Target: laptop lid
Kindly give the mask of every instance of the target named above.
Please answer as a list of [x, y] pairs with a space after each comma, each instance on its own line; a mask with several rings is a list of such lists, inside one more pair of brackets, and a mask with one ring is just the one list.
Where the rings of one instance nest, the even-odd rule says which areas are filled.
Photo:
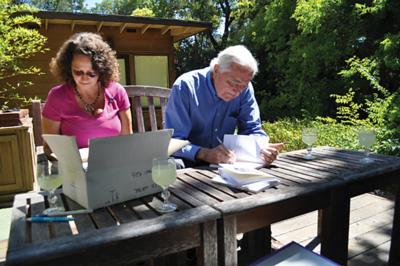
[[44, 140], [49, 146], [57, 158], [59, 165], [59, 171], [63, 178], [63, 193], [84, 207], [89, 208], [86, 177], [82, 164], [81, 157], [77, 146], [75, 136], [44, 134], [42, 136]]
[[88, 165], [86, 174], [89, 206], [93, 209], [114, 204], [123, 201], [137, 198], [159, 192], [161, 188], [153, 183], [151, 175], [152, 159], [158, 157], [166, 157], [169, 143], [172, 134], [172, 130], [161, 130], [114, 137], [93, 139], [89, 144], [89, 150]]
[[[90, 140], [89, 149], [88, 164], [86, 174], [84, 173], [78, 149], [74, 137], [56, 135], [46, 136], [45, 140], [60, 161], [60, 165], [64, 168], [69, 169], [64, 177], [63, 190], [66, 195], [86, 208], [90, 209], [94, 209], [155, 193], [161, 191], [160, 187], [154, 184], [151, 177], [151, 173], [152, 159], [156, 157], [166, 157], [168, 149], [169, 142], [172, 135], [172, 130], [161, 130], [113, 137], [101, 138]], [[73, 173], [73, 169], [79, 169]], [[78, 172], [84, 174], [76, 174]]]

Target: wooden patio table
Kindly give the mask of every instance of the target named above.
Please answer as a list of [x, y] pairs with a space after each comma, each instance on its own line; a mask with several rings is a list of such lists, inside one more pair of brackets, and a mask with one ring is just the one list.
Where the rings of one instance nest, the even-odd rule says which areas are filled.
[[[238, 265], [236, 234], [240, 233], [253, 232], [240, 246], [249, 251], [249, 259], [251, 260], [263, 255], [270, 250], [270, 224], [319, 209], [319, 227], [318, 234], [321, 241], [321, 253], [344, 266], [347, 262], [347, 256], [350, 198], [357, 195], [388, 184], [400, 184], [400, 158], [373, 154], [374, 164], [364, 165], [359, 163], [363, 153], [326, 147], [313, 148], [316, 159], [309, 162], [303, 159], [304, 150], [284, 153], [269, 167], [262, 170], [278, 178], [281, 182], [278, 186], [256, 194], [232, 189], [216, 183], [211, 180], [218, 173], [216, 169], [207, 168], [187, 169], [179, 171], [177, 180], [170, 189], [172, 196], [171, 201], [179, 205], [175, 213], [160, 216], [153, 208], [154, 200], [151, 196], [99, 209], [92, 214], [76, 216], [75, 232], [70, 224], [30, 224], [25, 222], [25, 218], [41, 212], [44, 208], [43, 197], [37, 194], [24, 194], [17, 196], [14, 203], [7, 261], [7, 265], [40, 264], [55, 264], [59, 265], [83, 262], [89, 265], [114, 265], [144, 260], [199, 246], [199, 264], [215, 265], [218, 251], [218, 265]], [[400, 245], [399, 194], [397, 193], [389, 264], [400, 265], [399, 252]], [[80, 209], [75, 203], [64, 196], [63, 201], [67, 209]], [[218, 236], [218, 248], [215, 242]]]
[[[154, 210], [154, 205], [158, 199], [151, 196], [129, 201], [104, 208], [96, 209], [93, 213], [74, 215], [75, 221], [71, 222], [51, 223], [32, 223], [26, 222], [26, 218], [41, 213], [45, 206], [45, 198], [39, 193], [18, 194], [15, 198], [12, 213], [12, 220], [6, 261], [6, 265], [127, 265], [197, 247], [198, 265], [217, 265], [217, 246], [216, 219], [220, 217], [220, 213], [209, 206], [203, 205], [195, 207], [178, 198], [172, 197], [173, 201], [178, 205], [179, 211], [162, 215]], [[62, 201], [67, 210], [82, 209], [79, 205], [62, 194]]]
[[[248, 240], [239, 246], [249, 251], [246, 255], [248, 260], [241, 261], [242, 264], [247, 264], [268, 252], [270, 248], [270, 224], [312, 211], [319, 210], [318, 221], [318, 238], [321, 242], [321, 253], [342, 265], [347, 265], [348, 233], [349, 228], [350, 198], [389, 184], [400, 184], [400, 158], [374, 154], [370, 156], [376, 160], [371, 164], [364, 165], [359, 162], [364, 155], [360, 152], [323, 147], [313, 149], [316, 158], [311, 161], [303, 160], [305, 150], [283, 153], [270, 167], [261, 169], [277, 178], [281, 181], [277, 187], [255, 194], [232, 189], [212, 182], [211, 178], [217, 174], [217, 170], [203, 169], [187, 169], [178, 175], [178, 181], [174, 185], [172, 192], [178, 196], [183, 193], [186, 199], [192, 198], [213, 207], [222, 212], [222, 217], [218, 222], [218, 253], [219, 265], [238, 265], [236, 234], [241, 233], [252, 232]], [[399, 193], [397, 195], [392, 235], [391, 251], [389, 261], [391, 265], [400, 265], [399, 254], [400, 246], [399, 241]]]
[[[332, 195], [332, 201], [336, 204], [325, 210], [320, 211], [320, 216], [325, 216], [320, 220], [321, 224], [321, 230], [327, 230], [321, 234], [323, 244], [324, 240], [323, 237], [334, 237], [336, 241], [324, 241], [328, 244], [321, 246], [321, 252], [326, 256], [334, 259], [342, 265], [347, 265], [350, 206], [350, 202], [351, 198], [390, 185], [396, 189], [393, 222], [391, 237], [391, 244], [388, 263], [389, 266], [395, 266], [400, 265], [400, 161], [400, 157], [388, 156], [377, 154], [372, 154], [373, 162], [368, 164], [363, 164], [359, 161], [364, 157], [364, 153], [355, 151], [326, 147], [315, 150], [318, 160], [316, 164], [321, 161], [321, 165], [329, 164], [337, 167], [341, 169], [336, 176], [344, 182], [344, 190], [336, 191]], [[329, 224], [331, 220], [333, 223]], [[292, 157], [292, 155], [287, 156]]]

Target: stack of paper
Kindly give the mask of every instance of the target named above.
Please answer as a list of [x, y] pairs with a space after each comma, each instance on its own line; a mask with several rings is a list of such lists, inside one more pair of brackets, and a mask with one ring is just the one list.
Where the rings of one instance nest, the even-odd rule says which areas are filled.
[[252, 168], [239, 168], [229, 164], [220, 164], [223, 166], [218, 169], [220, 176], [213, 177], [213, 181], [227, 185], [236, 188], [252, 192], [258, 192], [277, 185], [279, 184], [279, 180], [276, 178], [262, 171]]
[[237, 167], [254, 168], [261, 168], [265, 163], [260, 157], [261, 149], [268, 147], [269, 137], [265, 136], [245, 135], [235, 135], [225, 134], [223, 143], [225, 147], [233, 151], [236, 156], [236, 160], [235, 164]]

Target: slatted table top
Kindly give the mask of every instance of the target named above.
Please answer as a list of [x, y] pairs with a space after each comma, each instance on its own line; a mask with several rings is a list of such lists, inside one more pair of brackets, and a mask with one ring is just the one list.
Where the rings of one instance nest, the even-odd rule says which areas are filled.
[[[242, 211], [274, 202], [282, 201], [288, 198], [304, 195], [318, 191], [328, 190], [333, 187], [370, 178], [382, 174], [400, 171], [400, 158], [398, 157], [370, 154], [375, 161], [370, 164], [364, 164], [360, 163], [360, 159], [365, 155], [361, 152], [339, 149], [328, 147], [318, 147], [313, 149], [313, 153], [316, 158], [310, 161], [304, 159], [305, 150], [296, 151], [280, 154], [278, 159], [269, 167], [261, 170], [279, 179], [280, 184], [274, 188], [267, 189], [263, 192], [256, 193], [246, 192], [230, 188], [213, 182], [212, 178], [219, 173], [216, 169], [185, 169], [178, 174], [178, 179], [171, 190], [174, 195], [178, 197], [183, 198], [190, 204], [198, 206], [205, 203], [218, 209], [227, 211], [226, 213]], [[257, 199], [256, 205], [242, 204], [251, 199]]]
[[[103, 208], [99, 208], [88, 214], [71, 215], [76, 219], [70, 222], [36, 223], [27, 222], [26, 218], [41, 214], [47, 205], [46, 197], [39, 193], [28, 193], [17, 195], [14, 202], [7, 257], [7, 265], [37, 264], [46, 265], [54, 265], [49, 259], [67, 257], [64, 264], [69, 266], [73, 262], [88, 265], [117, 265], [124, 262], [119, 260], [115, 252], [120, 252], [129, 257], [129, 253], [133, 257], [132, 261], [138, 261], [142, 255], [144, 259], [155, 256], [148, 254], [140, 254], [140, 249], [145, 249], [149, 253], [154, 249], [155, 254], [169, 254], [165, 250], [178, 251], [200, 246], [204, 237], [202, 233], [208, 222], [215, 222], [220, 216], [219, 212], [206, 205], [193, 206], [183, 201], [173, 197], [173, 201], [178, 205], [179, 210], [173, 213], [165, 214], [158, 213], [153, 206], [161, 200], [151, 196], [129, 201]], [[62, 202], [66, 210], [78, 210], [83, 208], [62, 194]], [[164, 237], [167, 243], [155, 242]], [[56, 265], [64, 265], [59, 260]], [[117, 245], [123, 246], [115, 250]], [[158, 247], [154, 244], [152, 249], [152, 243], [157, 243]], [[125, 245], [127, 250], [122, 250]], [[119, 243], [129, 243], [124, 245]]]
[[[176, 228], [217, 219], [224, 215], [238, 214], [271, 205], [283, 203], [290, 199], [294, 201], [300, 200], [298, 206], [292, 207], [292, 214], [303, 213], [329, 204], [329, 190], [364, 179], [373, 178], [379, 174], [391, 172], [400, 173], [400, 158], [373, 154], [374, 163], [366, 165], [359, 163], [364, 153], [325, 147], [319, 147], [312, 149], [317, 159], [309, 161], [303, 159], [304, 150], [281, 154], [278, 159], [270, 167], [261, 169], [278, 178], [280, 183], [277, 187], [268, 189], [259, 193], [253, 193], [232, 189], [212, 181], [212, 177], [218, 174], [217, 169], [185, 169], [178, 171], [178, 178], [171, 188], [171, 201], [178, 205], [178, 210], [172, 214], [162, 215], [153, 208], [161, 199], [160, 195], [146, 197], [95, 210], [92, 214], [74, 215], [77, 220], [67, 223], [56, 223], [42, 224], [25, 222], [25, 218], [41, 213], [45, 206], [44, 197], [38, 193], [22, 194], [17, 196], [14, 203], [7, 261], [11, 263], [21, 255], [33, 255], [38, 250], [52, 246], [62, 253], [75, 247], [91, 247], [104, 244], [104, 241], [119, 241], [164, 230], [165, 224], [169, 228]], [[79, 205], [64, 196], [62, 201], [67, 210], [81, 209]], [[271, 218], [271, 223], [291, 216], [285, 215], [283, 210], [279, 217]], [[239, 230], [250, 230], [252, 225], [244, 225]], [[64, 243], [78, 243], [70, 248]], [[312, 202], [317, 198], [321, 202]], [[99, 238], [99, 233], [106, 237]]]

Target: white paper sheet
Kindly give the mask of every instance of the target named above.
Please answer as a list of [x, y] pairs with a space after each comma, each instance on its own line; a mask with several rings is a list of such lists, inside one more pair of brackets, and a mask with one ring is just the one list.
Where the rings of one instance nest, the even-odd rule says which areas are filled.
[[187, 145], [191, 143], [190, 142], [186, 140], [177, 139], [175, 138], [171, 138], [169, 143], [168, 150], [168, 156], [170, 156]]
[[256, 169], [246, 168], [237, 168], [231, 165], [227, 165], [218, 169], [219, 174], [225, 179], [232, 183], [232, 184], [241, 186], [253, 183], [262, 181], [271, 182], [279, 182], [277, 178], [271, 175]]
[[255, 193], [266, 190], [267, 189], [271, 187], [273, 187], [279, 184], [279, 182], [260, 181], [241, 186], [230, 182], [230, 181], [220, 176], [213, 176], [212, 181], [237, 189], [241, 190]]
[[269, 137], [265, 136], [245, 135], [237, 135], [225, 134], [224, 137], [223, 145], [229, 149], [235, 152], [236, 157], [236, 161], [233, 165], [236, 167], [249, 168], [262, 168], [265, 164], [263, 160], [261, 159], [260, 154], [261, 149], [266, 147], [269, 141]]

